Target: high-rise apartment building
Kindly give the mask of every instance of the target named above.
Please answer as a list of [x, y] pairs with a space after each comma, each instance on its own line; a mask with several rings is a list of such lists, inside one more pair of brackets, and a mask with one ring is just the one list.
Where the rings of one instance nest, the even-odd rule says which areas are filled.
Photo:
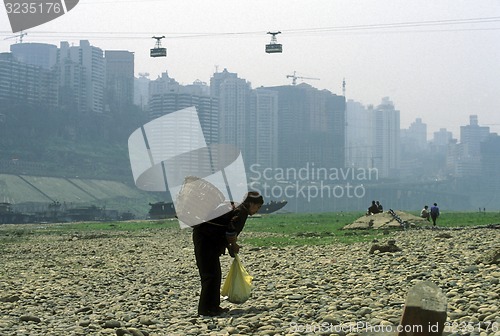
[[395, 109], [393, 102], [388, 97], [384, 97], [380, 105], [373, 110], [374, 116], [373, 120], [374, 124], [373, 143], [374, 147], [373, 166], [378, 169], [379, 178], [395, 178], [399, 177], [400, 161], [400, 111]]
[[495, 194], [495, 197], [489, 199], [497, 199], [500, 195], [500, 176], [498, 173], [500, 170], [500, 136], [495, 133], [490, 133], [486, 139], [480, 144], [481, 166], [481, 176], [483, 176], [485, 189]]
[[406, 152], [414, 152], [423, 151], [428, 148], [427, 139], [427, 124], [423, 123], [421, 118], [416, 118], [416, 120], [411, 123], [408, 129], [401, 130], [402, 142], [403, 140]]
[[422, 181], [431, 177], [429, 173], [432, 171], [431, 166], [436, 167], [436, 155], [429, 157], [429, 149], [430, 147], [427, 141], [427, 124], [423, 123], [421, 118], [417, 118], [414, 122], [411, 123], [408, 129], [400, 129], [400, 144], [401, 148], [400, 163], [400, 177], [407, 181], [415, 180]]
[[368, 109], [360, 103], [349, 99], [346, 103], [346, 167], [359, 168], [371, 168], [374, 149], [373, 140], [373, 108]]
[[63, 85], [68, 84], [71, 86], [66, 90], [74, 95], [80, 108], [85, 112], [103, 113], [105, 111], [104, 106], [104, 95], [106, 79], [106, 71], [105, 62], [102, 49], [90, 45], [89, 41], [85, 40], [81, 40], [79, 46], [70, 46], [68, 42], [61, 42], [58, 56], [59, 70]]
[[218, 106], [217, 99], [212, 97], [208, 94], [209, 90], [206, 84], [198, 81], [191, 85], [185, 86], [180, 85], [175, 79], [169, 77], [166, 71], [158, 79], [151, 81], [149, 87], [149, 101], [148, 105], [150, 118], [154, 119], [169, 113], [192, 106], [196, 107], [198, 115], [207, 144], [218, 143]]
[[251, 128], [256, 126], [252, 120], [252, 115], [249, 111], [250, 98], [251, 92], [251, 84], [244, 79], [238, 77], [236, 73], [231, 73], [225, 68], [223, 71], [214, 73], [210, 81], [210, 88], [211, 96], [218, 99], [218, 142], [235, 146], [241, 150], [245, 164], [250, 164], [253, 160], [252, 153], [255, 139], [251, 137]]
[[[58, 52], [57, 69], [59, 78], [60, 94], [60, 108], [67, 109], [79, 113], [87, 113], [89, 109], [88, 104], [87, 81], [88, 83], [87, 73], [83, 65], [78, 61], [79, 56], [75, 49], [70, 50], [69, 43], [65, 42], [61, 42]], [[71, 52], [73, 55], [71, 58]]]
[[251, 91], [250, 98], [250, 103], [249, 112], [251, 125], [248, 125], [248, 139], [251, 145], [253, 138], [253, 146], [247, 146], [248, 156], [248, 165], [257, 164], [264, 169], [277, 167], [278, 153], [278, 93], [274, 91], [258, 88]]
[[346, 128], [346, 115], [345, 117], [346, 104], [345, 97], [333, 94], [326, 90], [322, 90], [323, 94], [327, 94], [326, 105], [326, 121], [329, 125], [327, 128], [327, 132], [331, 132], [332, 145], [331, 152], [326, 154], [332, 154], [332, 166], [340, 168], [345, 167]]
[[219, 143], [226, 143], [234, 145], [243, 150], [245, 141], [247, 137], [246, 132], [247, 124], [249, 97], [251, 89], [250, 83], [243, 79], [238, 77], [236, 73], [230, 73], [225, 69], [220, 73], [214, 73], [210, 83], [211, 95], [219, 99]]
[[57, 61], [57, 46], [49, 44], [41, 43], [17, 43], [11, 45], [10, 48], [11, 51], [18, 61], [22, 63], [34, 65], [41, 67], [44, 69], [48, 70], [52, 69], [55, 65]]
[[432, 150], [438, 153], [443, 153], [445, 154], [448, 146], [452, 140], [453, 137], [452, 132], [446, 130], [448, 129], [445, 128], [440, 128], [440, 130], [436, 132], [435, 131], [433, 135], [433, 139], [431, 142], [431, 146]]
[[122, 109], [133, 104], [134, 92], [134, 53], [132, 52], [120, 50], [105, 50], [106, 80], [106, 103], [112, 111], [118, 112]]
[[56, 74], [54, 70], [45, 69], [39, 66], [21, 62], [11, 53], [0, 53], [0, 106], [7, 106], [11, 103], [17, 103], [22, 102], [28, 104], [35, 105], [39, 104], [51, 107], [57, 106], [58, 91]]
[[472, 157], [480, 157], [480, 143], [486, 139], [490, 133], [489, 127], [479, 126], [478, 121], [478, 115], [470, 115], [470, 124], [465, 126], [460, 126], [460, 142], [464, 147], [464, 151], [465, 155]]
[[460, 126], [460, 143], [454, 145], [450, 145], [448, 149], [447, 162], [449, 171], [452, 175], [457, 177], [476, 176], [481, 175], [481, 144], [487, 139], [490, 134], [490, 130], [489, 127], [479, 126], [477, 115], [470, 115], [470, 124], [465, 126]]
[[282, 168], [301, 168], [314, 165], [319, 168], [343, 168], [345, 164], [345, 98], [334, 94], [326, 90], [319, 90], [307, 84], [303, 83], [295, 86], [288, 86], [270, 87], [266, 89], [278, 92], [278, 166]]
[[140, 73], [138, 78], [134, 78], [134, 104], [140, 107], [145, 113], [148, 109], [149, 91], [149, 87], [151, 80], [147, 77], [149, 77], [149, 73]]

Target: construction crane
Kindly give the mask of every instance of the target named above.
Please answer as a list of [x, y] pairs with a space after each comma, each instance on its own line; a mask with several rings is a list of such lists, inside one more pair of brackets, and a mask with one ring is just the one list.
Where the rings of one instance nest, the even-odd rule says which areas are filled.
[[288, 78], [292, 78], [292, 85], [296, 85], [297, 78], [298, 79], [307, 79], [316, 80], [320, 80], [319, 78], [307, 77], [296, 76], [296, 70], [295, 72], [294, 70], [293, 75], [289, 75], [285, 76]]
[[15, 38], [16, 38], [16, 43], [18, 43], [17, 38], [19, 38], [19, 43], [23, 43], [23, 37], [29, 34], [22, 31], [20, 31], [20, 34], [11, 36], [3, 39], [5, 40]]

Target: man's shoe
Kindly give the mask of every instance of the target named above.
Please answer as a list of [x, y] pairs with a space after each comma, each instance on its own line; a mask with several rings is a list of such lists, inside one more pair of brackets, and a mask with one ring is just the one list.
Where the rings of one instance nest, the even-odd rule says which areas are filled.
[[212, 317], [221, 315], [229, 312], [229, 310], [228, 308], [224, 308], [219, 307], [205, 311], [199, 311], [198, 314], [202, 316], [207, 316]]
[[224, 308], [218, 307], [215, 310], [215, 312], [219, 313], [217, 314], [221, 314], [228, 313], [229, 312], [229, 308]]

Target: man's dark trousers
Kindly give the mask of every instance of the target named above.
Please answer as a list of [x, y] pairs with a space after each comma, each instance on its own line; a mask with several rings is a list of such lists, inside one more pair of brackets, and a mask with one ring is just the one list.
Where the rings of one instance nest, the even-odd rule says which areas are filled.
[[220, 257], [221, 251], [224, 247], [220, 245], [220, 239], [214, 239], [214, 232], [205, 226], [207, 224], [203, 224], [194, 228], [193, 233], [193, 239], [196, 262], [199, 272], [201, 280], [201, 290], [198, 308], [198, 314], [206, 314], [211, 311], [216, 311], [220, 305], [220, 291], [222, 276], [221, 272]]

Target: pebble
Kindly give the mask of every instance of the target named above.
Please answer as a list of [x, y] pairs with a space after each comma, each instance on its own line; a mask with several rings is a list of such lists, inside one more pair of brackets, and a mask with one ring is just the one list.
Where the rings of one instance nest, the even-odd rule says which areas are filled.
[[35, 316], [29, 315], [23, 315], [20, 317], [20, 321], [28, 322], [32, 321], [30, 322], [40, 323], [41, 321], [41, 319]]
[[0, 297], [0, 302], [5, 302], [12, 303], [16, 302], [20, 300], [20, 297], [16, 295], [8, 295], [10, 296]]
[[[323, 246], [251, 247], [244, 238], [262, 235], [243, 231], [241, 238], [243, 248], [239, 256], [253, 279], [252, 297], [244, 304], [232, 304], [223, 299], [220, 306], [230, 308], [230, 313], [217, 317], [197, 317], [197, 305], [200, 288], [198, 271], [195, 264], [191, 235], [188, 230], [169, 229], [122, 232], [97, 233], [93, 232], [66, 235], [42, 234], [1, 246], [0, 269], [4, 270], [0, 279], [0, 335], [52, 336], [65, 334], [84, 335], [162, 336], [169, 335], [306, 335], [305, 331], [324, 326], [339, 327], [333, 332], [322, 333], [344, 336], [357, 334], [341, 327], [368, 324], [374, 326], [395, 326], [400, 322], [408, 289], [421, 280], [433, 281], [441, 288], [448, 301], [448, 323], [469, 324], [477, 329], [471, 334], [482, 336], [499, 336], [499, 322], [500, 265], [476, 261], [499, 244], [500, 232], [494, 229], [463, 230], [446, 239], [435, 239], [438, 233], [430, 230], [414, 230], [391, 232], [379, 239], [380, 245], [394, 239], [401, 252], [370, 254], [368, 243], [340, 244]], [[221, 257], [223, 276], [227, 273], [232, 260], [228, 255]]]
[[121, 323], [119, 321], [113, 320], [109, 320], [104, 322], [104, 328], [116, 328], [121, 327]]

